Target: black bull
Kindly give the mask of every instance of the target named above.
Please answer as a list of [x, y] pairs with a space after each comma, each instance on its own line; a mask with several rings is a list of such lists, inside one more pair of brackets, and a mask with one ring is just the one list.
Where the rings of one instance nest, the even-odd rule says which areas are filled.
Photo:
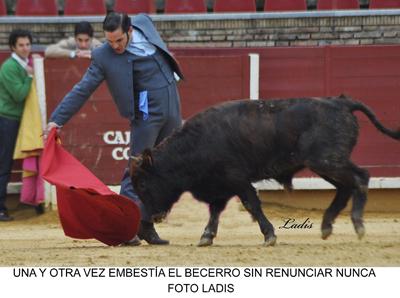
[[196, 115], [187, 121], [184, 126], [152, 150], [146, 149], [139, 157], [132, 157], [130, 169], [133, 184], [139, 196], [155, 221], [159, 221], [167, 214], [183, 192], [190, 191], [197, 200], [209, 203], [210, 217], [200, 241], [199, 246], [211, 245], [217, 233], [219, 216], [231, 197], [238, 196], [245, 208], [259, 224], [266, 245], [275, 245], [276, 239], [273, 227], [262, 211], [260, 201], [252, 183], [264, 179], [275, 179], [287, 189], [291, 189], [294, 174], [304, 168], [308, 168], [336, 187], [336, 194], [331, 204], [324, 214], [321, 228], [323, 240], [332, 233], [332, 224], [340, 212], [347, 205], [349, 198], [353, 197], [351, 217], [355, 230], [360, 238], [364, 235], [363, 212], [366, 201], [369, 178], [368, 172], [352, 163], [349, 158], [358, 138], [358, 122], [352, 111], [362, 111], [379, 131], [395, 139], [400, 139], [400, 130], [396, 131], [385, 128], [376, 118], [374, 114], [368, 107], [345, 96], [319, 99], [301, 98], [282, 100], [249, 100], [233, 101], [212, 107]]

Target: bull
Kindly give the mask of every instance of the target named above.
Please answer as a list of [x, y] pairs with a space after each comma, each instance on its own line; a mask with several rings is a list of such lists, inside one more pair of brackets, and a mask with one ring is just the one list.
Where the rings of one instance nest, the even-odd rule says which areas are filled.
[[258, 223], [264, 238], [264, 245], [271, 246], [277, 242], [273, 226], [264, 214], [256, 190], [251, 183], [264, 179], [274, 179], [287, 189], [292, 190], [292, 178], [300, 170], [308, 168], [336, 187], [336, 195], [324, 213], [321, 226], [322, 238], [327, 239], [332, 233], [334, 220], [352, 197], [351, 219], [357, 235], [361, 239], [365, 233], [363, 218], [364, 207], [366, 203], [369, 178], [368, 171], [357, 166], [350, 159], [351, 153], [357, 142], [359, 126], [353, 111], [362, 111], [378, 130], [391, 138], [400, 140], [400, 130], [392, 130], [385, 127], [379, 122], [371, 109], [362, 103], [343, 96], [324, 98], [297, 98], [281, 100], [241, 100], [227, 102], [210, 108], [190, 118], [181, 129], [176, 131], [155, 148], [145, 150], [141, 155], [133, 157], [130, 162], [130, 171], [133, 185], [146, 208], [156, 222], [160, 221], [166, 216], [183, 192], [189, 191], [198, 200], [209, 204], [209, 220], [200, 239], [199, 246], [211, 246], [217, 234], [220, 213], [226, 207], [228, 200], [237, 195], [244, 207]]

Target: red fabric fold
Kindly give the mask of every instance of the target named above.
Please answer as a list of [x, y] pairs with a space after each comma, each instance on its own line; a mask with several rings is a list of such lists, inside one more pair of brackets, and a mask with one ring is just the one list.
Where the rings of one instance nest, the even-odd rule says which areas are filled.
[[138, 206], [131, 200], [123, 196], [113, 192], [76, 159], [69, 153], [57, 142], [56, 129], [53, 129], [50, 133], [42, 155], [40, 168], [42, 177], [50, 183], [55, 185], [57, 190], [57, 200], [59, 217], [65, 234], [70, 237], [80, 239], [87, 239], [94, 238], [108, 245], [118, 245], [132, 239], [137, 234], [140, 220], [140, 212]]

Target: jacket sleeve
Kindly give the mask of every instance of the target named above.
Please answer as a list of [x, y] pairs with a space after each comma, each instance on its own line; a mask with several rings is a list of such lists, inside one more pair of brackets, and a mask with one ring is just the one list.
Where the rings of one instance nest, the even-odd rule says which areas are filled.
[[105, 78], [103, 68], [93, 60], [92, 61], [86, 72], [80, 82], [76, 84], [73, 88], [63, 99], [52, 114], [49, 121], [57, 124], [61, 126], [65, 124], [74, 114], [76, 114], [86, 101], [102, 82]]
[[11, 64], [5, 63], [2, 68], [0, 74], [0, 80], [2, 81], [5, 88], [11, 96], [12, 99], [16, 102], [23, 102], [29, 93], [32, 81], [32, 77], [26, 75], [22, 78], [20, 71]]
[[70, 52], [75, 49], [68, 45], [68, 40], [64, 39], [66, 40], [62, 40], [55, 44], [50, 45], [46, 48], [45, 53], [45, 57], [48, 58], [53, 58], [70, 57]]

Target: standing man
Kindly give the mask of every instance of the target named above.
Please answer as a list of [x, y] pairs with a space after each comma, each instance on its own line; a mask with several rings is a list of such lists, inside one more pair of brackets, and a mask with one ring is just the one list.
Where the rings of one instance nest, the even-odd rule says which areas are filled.
[[[171, 55], [156, 29], [150, 17], [144, 14], [140, 14], [134, 17], [133, 24], [127, 14], [112, 12], [105, 17], [103, 28], [107, 42], [92, 52], [92, 61], [84, 76], [65, 97], [52, 114], [45, 133], [54, 127], [60, 128], [78, 111], [102, 81], [106, 81], [114, 101], [121, 115], [129, 120], [131, 129], [131, 142], [130, 147], [132, 156], [139, 154], [146, 148], [150, 148], [158, 144], [175, 129], [181, 126], [180, 101], [174, 76], [175, 72], [181, 79], [183, 76], [176, 60]], [[121, 194], [133, 199], [140, 207], [142, 218], [138, 236], [151, 244], [169, 244], [169, 241], [161, 239], [155, 230], [152, 220], [135, 192], [131, 183], [128, 167], [125, 171], [121, 183]], [[135, 245], [140, 244], [140, 239], [134, 239], [128, 244]]]
[[82, 21], [75, 25], [74, 33], [74, 37], [69, 37], [69, 38], [60, 40], [58, 43], [50, 45], [46, 48], [45, 53], [45, 58], [86, 58], [91, 59], [91, 51], [95, 48], [101, 45], [100, 41], [93, 37], [94, 30], [90, 23], [86, 21]]
[[6, 60], [2, 65], [0, 71], [0, 221], [11, 221], [13, 218], [9, 215], [5, 204], [7, 193], [7, 186], [10, 177], [13, 161], [13, 155], [20, 122], [24, 107], [25, 100], [29, 93], [32, 81], [33, 69], [28, 63], [28, 58], [31, 52], [32, 35], [28, 30], [14, 29], [9, 36], [9, 46], [12, 52], [11, 57]]

